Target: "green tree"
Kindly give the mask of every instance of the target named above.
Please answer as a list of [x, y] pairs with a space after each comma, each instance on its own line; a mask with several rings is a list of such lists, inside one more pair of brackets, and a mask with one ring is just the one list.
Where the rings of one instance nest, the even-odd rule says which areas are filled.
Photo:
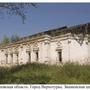
[[11, 42], [15, 42], [21, 39], [20, 38], [18, 35], [12, 35], [10, 39]]
[[5, 35], [1, 43], [3, 44], [7, 44], [10, 43], [10, 39], [6, 36]]

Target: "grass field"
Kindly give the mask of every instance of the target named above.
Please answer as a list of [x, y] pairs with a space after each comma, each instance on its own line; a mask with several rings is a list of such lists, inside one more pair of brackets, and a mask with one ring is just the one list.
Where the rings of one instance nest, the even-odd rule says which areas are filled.
[[10, 68], [2, 68], [1, 66], [0, 71], [0, 84], [67, 84], [65, 83], [70, 84], [80, 84], [78, 83], [83, 84], [90, 84], [90, 65], [81, 65], [83, 66], [76, 64], [68, 63], [63, 66], [64, 67], [60, 66], [54, 66], [56, 65], [51, 66], [42, 64], [38, 64], [34, 63], [32, 64], [28, 64], [20, 66], [18, 66]]

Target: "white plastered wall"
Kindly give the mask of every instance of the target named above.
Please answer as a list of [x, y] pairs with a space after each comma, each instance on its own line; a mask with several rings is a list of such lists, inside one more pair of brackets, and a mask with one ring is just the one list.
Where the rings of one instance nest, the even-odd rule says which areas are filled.
[[77, 62], [81, 64], [85, 64], [90, 63], [89, 59], [87, 58], [90, 58], [89, 54], [90, 56], [90, 42], [88, 45], [87, 40], [87, 39], [83, 41], [83, 43], [81, 46], [76, 40], [68, 38], [63, 40], [60, 39], [62, 38], [58, 38], [50, 42], [50, 50], [49, 48], [50, 52], [50, 55], [49, 53], [50, 57], [51, 63], [56, 64], [54, 63], [59, 63], [58, 56], [58, 54], [56, 50], [57, 46], [57, 41], [60, 41], [62, 48], [61, 47], [62, 51], [62, 63], [71, 62]]
[[69, 40], [71, 41], [69, 50], [70, 52], [70, 61], [73, 62], [77, 62], [81, 64], [84, 64], [88, 62], [88, 43], [87, 45], [85, 40], [84, 40], [82, 45], [79, 45], [81, 44], [77, 42], [77, 41], [73, 39]]

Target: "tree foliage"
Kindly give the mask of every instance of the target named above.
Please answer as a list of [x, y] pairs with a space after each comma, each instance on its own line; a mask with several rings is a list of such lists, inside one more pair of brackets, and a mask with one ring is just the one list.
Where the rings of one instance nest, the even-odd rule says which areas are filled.
[[3, 44], [7, 44], [10, 43], [10, 39], [6, 36], [5, 35], [1, 43]]
[[18, 35], [12, 35], [10, 39], [11, 42], [15, 42], [21, 39], [20, 38]]
[[[75, 29], [74, 27], [72, 31], [71, 29], [71, 34], [76, 41], [81, 45], [82, 45], [86, 37], [89, 41], [89, 37], [88, 37], [90, 33], [89, 31], [90, 27], [90, 23], [88, 23], [86, 24], [80, 25], [75, 27]], [[87, 37], [87, 35], [88, 35], [88, 36]]]
[[4, 45], [15, 42], [21, 39], [20, 38], [18, 35], [13, 35], [10, 37], [4, 36], [3, 40], [2, 40], [1, 44], [6, 44]]

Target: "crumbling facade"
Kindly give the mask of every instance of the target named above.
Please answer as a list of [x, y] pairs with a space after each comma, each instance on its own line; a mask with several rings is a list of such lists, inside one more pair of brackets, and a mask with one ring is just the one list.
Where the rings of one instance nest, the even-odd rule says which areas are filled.
[[77, 26], [67, 27], [65, 27], [67, 26], [59, 28], [43, 32], [30, 36], [22, 38], [19, 41], [5, 45], [1, 44], [0, 47], [0, 66], [7, 66], [20, 65], [28, 63], [33, 63], [33, 62], [49, 64], [63, 64], [67, 62], [76, 62], [82, 64], [89, 64], [90, 62], [90, 35], [89, 37], [90, 31], [90, 24], [89, 23], [78, 25]]

